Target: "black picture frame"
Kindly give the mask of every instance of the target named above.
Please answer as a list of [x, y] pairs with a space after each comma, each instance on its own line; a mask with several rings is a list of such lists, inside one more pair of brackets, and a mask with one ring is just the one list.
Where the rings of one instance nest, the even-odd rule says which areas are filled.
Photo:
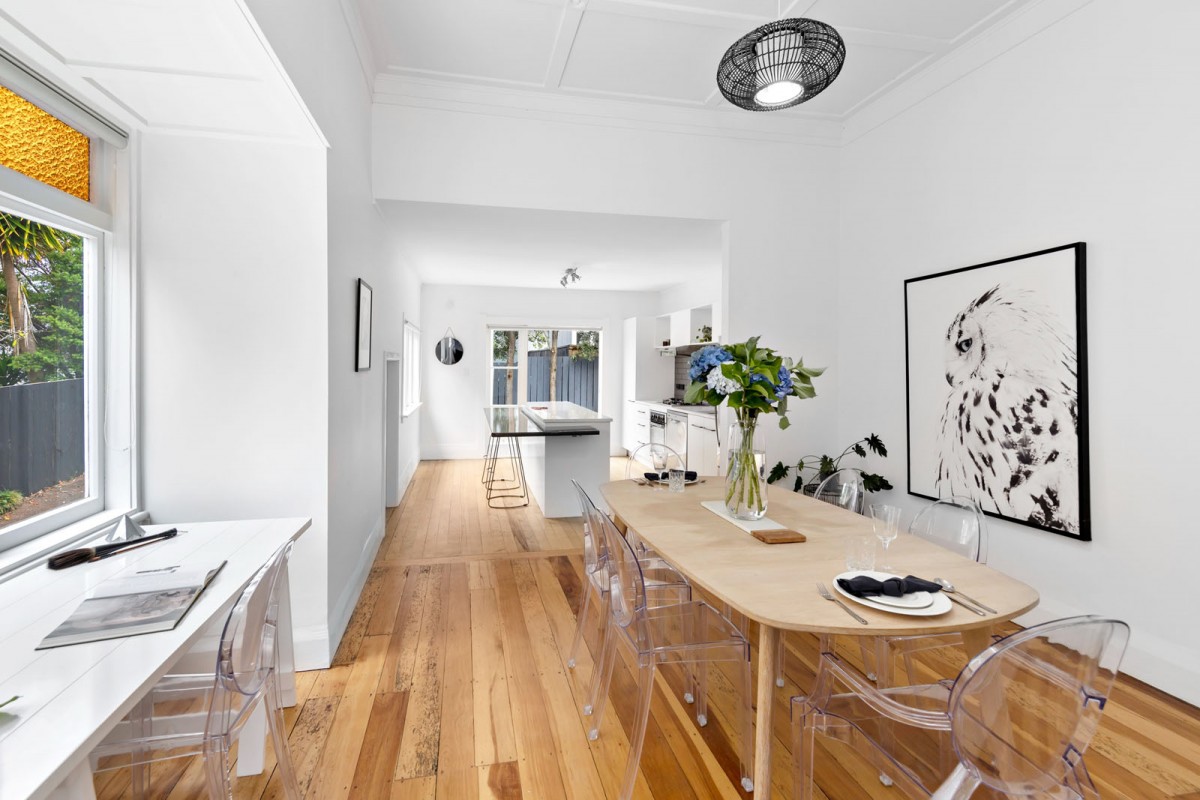
[[373, 288], [361, 278], [357, 280], [357, 295], [355, 350], [355, 372], [368, 371], [371, 367], [372, 334]]
[[908, 494], [931, 499], [958, 493], [977, 500], [987, 515], [1082, 541], [1091, 541], [1086, 315], [1086, 243], [1079, 242], [905, 280], [905, 351]]

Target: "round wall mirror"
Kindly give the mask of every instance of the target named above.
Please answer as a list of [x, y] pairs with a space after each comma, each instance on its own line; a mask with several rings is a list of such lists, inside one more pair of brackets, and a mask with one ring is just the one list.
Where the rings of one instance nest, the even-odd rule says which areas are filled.
[[458, 339], [454, 337], [453, 333], [448, 329], [445, 335], [437, 343], [435, 347], [435, 356], [440, 363], [447, 365], [453, 365], [458, 363], [462, 359], [464, 350], [462, 344]]

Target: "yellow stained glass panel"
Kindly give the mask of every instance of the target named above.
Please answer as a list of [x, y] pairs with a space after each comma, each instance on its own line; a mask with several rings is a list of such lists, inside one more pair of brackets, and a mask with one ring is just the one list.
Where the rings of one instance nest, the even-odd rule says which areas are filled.
[[0, 164], [82, 199], [89, 200], [90, 180], [90, 143], [88, 137], [4, 87], [0, 85]]

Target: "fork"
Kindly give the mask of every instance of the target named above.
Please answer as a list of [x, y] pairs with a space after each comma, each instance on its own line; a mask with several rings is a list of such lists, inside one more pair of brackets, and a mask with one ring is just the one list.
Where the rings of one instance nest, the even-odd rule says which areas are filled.
[[869, 625], [868, 620], [862, 617], [847, 606], [840, 600], [833, 596], [824, 583], [817, 582], [816, 586], [819, 593], [825, 599], [836, 603], [852, 617], [860, 623], [864, 625]]

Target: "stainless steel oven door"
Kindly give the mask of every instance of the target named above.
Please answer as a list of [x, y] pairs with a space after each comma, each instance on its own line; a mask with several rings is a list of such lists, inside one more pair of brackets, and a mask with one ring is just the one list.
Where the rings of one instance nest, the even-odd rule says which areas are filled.
[[651, 410], [649, 414], [649, 440], [650, 444], [664, 445], [666, 434], [666, 413]]

